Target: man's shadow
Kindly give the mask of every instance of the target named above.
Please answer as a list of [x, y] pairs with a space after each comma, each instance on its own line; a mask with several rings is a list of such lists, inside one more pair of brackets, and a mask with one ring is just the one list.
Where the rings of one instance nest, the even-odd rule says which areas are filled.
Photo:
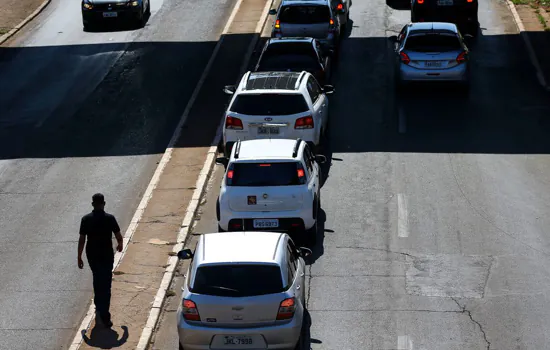
[[129, 334], [127, 326], [121, 326], [123, 333], [119, 340], [119, 336], [116, 331], [112, 329], [99, 326], [95, 326], [91, 331], [89, 338], [86, 334], [86, 330], [81, 330], [82, 338], [86, 344], [92, 347], [96, 347], [102, 349], [110, 349], [118, 347], [122, 345], [128, 340]]

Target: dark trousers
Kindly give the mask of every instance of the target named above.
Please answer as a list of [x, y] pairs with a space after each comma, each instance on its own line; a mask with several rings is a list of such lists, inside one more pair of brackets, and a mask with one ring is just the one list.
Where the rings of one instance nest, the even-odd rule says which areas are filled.
[[109, 323], [111, 320], [111, 316], [109, 311], [110, 305], [111, 293], [112, 277], [113, 261], [88, 261], [93, 274], [94, 303], [96, 308], [96, 311], [104, 323]]

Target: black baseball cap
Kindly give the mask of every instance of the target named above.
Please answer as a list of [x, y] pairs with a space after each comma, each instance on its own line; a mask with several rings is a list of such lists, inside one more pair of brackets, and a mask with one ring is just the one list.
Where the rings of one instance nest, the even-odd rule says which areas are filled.
[[100, 193], [97, 193], [92, 196], [92, 202], [95, 203], [103, 203], [104, 201], [104, 195]]

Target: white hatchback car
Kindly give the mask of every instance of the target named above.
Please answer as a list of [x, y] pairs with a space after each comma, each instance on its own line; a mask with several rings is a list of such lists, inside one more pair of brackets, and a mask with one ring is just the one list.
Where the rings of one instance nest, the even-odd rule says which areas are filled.
[[316, 243], [318, 217], [321, 200], [320, 194], [321, 174], [319, 163], [325, 163], [326, 157], [322, 155], [313, 155], [307, 143], [301, 140], [274, 139], [270, 140], [259, 140], [237, 141], [229, 158], [223, 157], [216, 160], [227, 168], [223, 179], [217, 204], [217, 217], [220, 232], [229, 231], [267, 230], [282, 232], [297, 233], [303, 237], [304, 230], [310, 244]]
[[177, 313], [177, 319], [180, 349], [191, 350], [218, 349], [293, 349], [299, 344], [305, 308], [305, 263], [303, 258], [311, 254], [309, 248], [297, 248], [287, 234], [271, 232], [230, 232], [202, 234], [199, 238], [194, 253], [188, 248], [177, 253], [180, 259], [193, 259], [187, 272], [182, 290], [182, 301]]
[[225, 117], [225, 126], [223, 130], [223, 139], [226, 157], [231, 153], [231, 148], [237, 140], [246, 140], [262, 138], [276, 138], [293, 139], [300, 138], [314, 146], [320, 145], [328, 127], [328, 112], [329, 102], [326, 95], [332, 93], [335, 89], [330, 85], [320, 86], [311, 73], [304, 72], [246, 72], [238, 86], [231, 85], [224, 88], [225, 93], [233, 95]]

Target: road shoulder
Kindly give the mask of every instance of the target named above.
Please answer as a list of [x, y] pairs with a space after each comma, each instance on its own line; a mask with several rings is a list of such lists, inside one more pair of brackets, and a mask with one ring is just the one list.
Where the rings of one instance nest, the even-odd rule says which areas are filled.
[[14, 35], [29, 22], [37, 16], [52, 0], [0, 0], [0, 44], [2, 44]]

